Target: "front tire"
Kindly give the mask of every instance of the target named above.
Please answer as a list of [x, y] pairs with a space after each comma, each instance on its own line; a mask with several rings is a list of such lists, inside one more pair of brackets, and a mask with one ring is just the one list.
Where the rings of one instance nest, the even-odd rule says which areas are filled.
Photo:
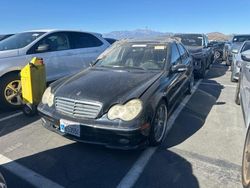
[[22, 103], [22, 95], [21, 90], [22, 92], [21, 86], [21, 82], [20, 77], [18, 73], [10, 73], [1, 78], [0, 83], [0, 107], [6, 109], [13, 109], [21, 107]]
[[168, 113], [166, 103], [162, 100], [161, 100], [158, 105], [156, 109], [154, 117], [151, 128], [150, 133], [149, 140], [149, 144], [152, 146], [156, 146], [160, 144], [161, 144], [162, 140], [163, 140], [167, 125]]
[[192, 89], [194, 85], [194, 75], [192, 74], [190, 79], [188, 88], [187, 93], [189, 95], [193, 94], [192, 93]]
[[245, 140], [244, 148], [243, 152], [242, 165], [242, 184], [244, 188], [249, 188], [250, 186], [250, 128], [248, 128], [248, 129]]

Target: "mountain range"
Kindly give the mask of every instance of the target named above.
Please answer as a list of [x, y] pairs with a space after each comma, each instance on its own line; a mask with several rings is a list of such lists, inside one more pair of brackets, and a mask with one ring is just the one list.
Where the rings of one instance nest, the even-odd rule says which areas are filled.
[[[126, 38], [143, 38], [161, 36], [170, 36], [174, 34], [175, 33], [169, 32], [161, 32], [148, 29], [135, 29], [137, 30], [125, 31], [113, 31], [108, 33], [104, 33], [103, 35], [104, 37], [118, 39], [118, 40]], [[210, 32], [212, 33], [207, 33], [209, 40], [228, 40], [230, 36], [222, 33], [216, 32]]]

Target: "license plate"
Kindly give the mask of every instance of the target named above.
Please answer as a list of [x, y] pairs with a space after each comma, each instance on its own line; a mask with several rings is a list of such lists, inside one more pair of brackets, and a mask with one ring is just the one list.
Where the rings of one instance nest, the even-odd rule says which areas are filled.
[[80, 123], [74, 122], [73, 122], [66, 120], [61, 119], [60, 122], [60, 131], [64, 133], [70, 134], [75, 136], [80, 137]]

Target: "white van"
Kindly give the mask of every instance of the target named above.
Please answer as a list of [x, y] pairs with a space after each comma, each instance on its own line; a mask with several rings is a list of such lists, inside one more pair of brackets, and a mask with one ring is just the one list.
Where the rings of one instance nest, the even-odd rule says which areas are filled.
[[29, 31], [16, 34], [0, 42], [0, 107], [6, 107], [13, 108], [21, 105], [21, 88], [19, 72], [34, 56], [43, 58], [46, 68], [47, 80], [48, 82], [56, 80], [62, 77], [72, 75], [89, 66], [90, 62], [96, 59], [110, 44], [99, 34], [87, 32], [60, 30], [37, 30], [33, 31]]

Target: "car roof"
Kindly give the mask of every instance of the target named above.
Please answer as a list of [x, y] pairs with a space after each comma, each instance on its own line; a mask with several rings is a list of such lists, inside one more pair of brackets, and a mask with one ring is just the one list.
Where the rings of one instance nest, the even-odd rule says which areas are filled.
[[53, 32], [78, 32], [89, 33], [97, 35], [102, 36], [102, 34], [93, 32], [86, 31], [76, 30], [59, 29], [39, 29], [35, 30], [29, 30], [22, 32], [19, 33], [32, 32], [46, 32], [44, 33]]
[[161, 37], [163, 36], [159, 37], [146, 38], [134, 39], [127, 39], [121, 40], [128, 43], [149, 43], [154, 44], [152, 43], [162, 44], [166, 44], [175, 42], [179, 42], [177, 38], [173, 37]]

